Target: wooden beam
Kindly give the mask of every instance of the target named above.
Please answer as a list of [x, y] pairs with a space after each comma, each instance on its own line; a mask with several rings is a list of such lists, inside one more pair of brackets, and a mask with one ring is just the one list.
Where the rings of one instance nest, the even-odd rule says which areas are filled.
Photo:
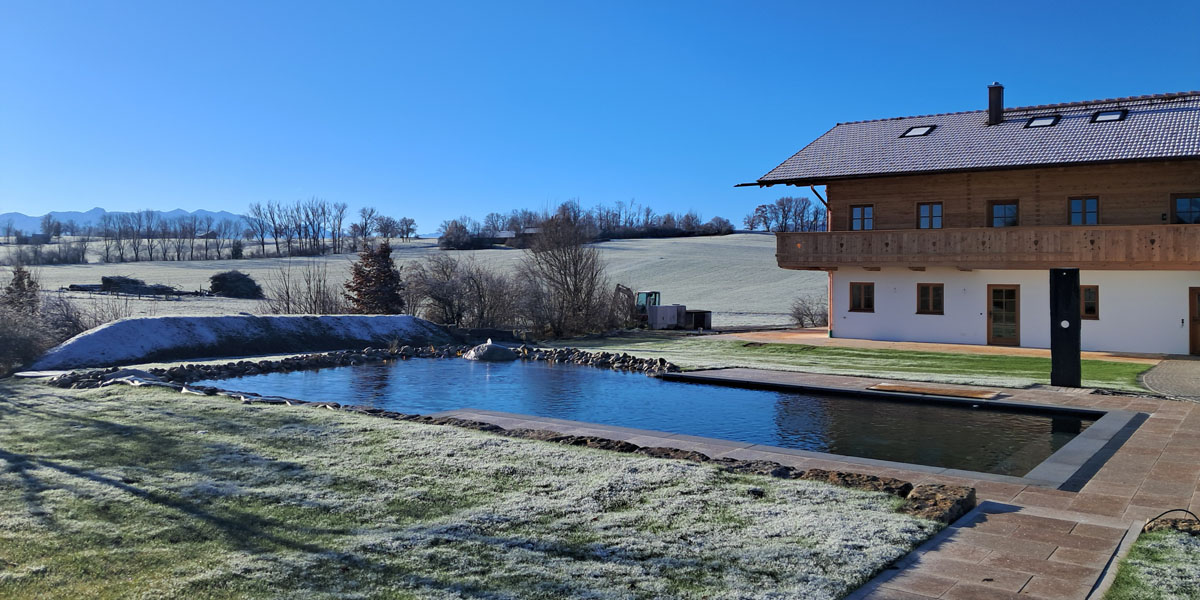
[[927, 267], [921, 266], [911, 266], [907, 269], [914, 271], [925, 271]]

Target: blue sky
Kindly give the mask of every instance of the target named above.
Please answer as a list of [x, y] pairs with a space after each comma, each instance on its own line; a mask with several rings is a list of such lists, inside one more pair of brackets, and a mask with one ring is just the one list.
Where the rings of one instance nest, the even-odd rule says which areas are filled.
[[485, 2], [69, 2], [0, 2], [0, 211], [173, 208], [243, 211], [248, 202], [316, 196], [417, 219], [421, 231], [432, 231], [443, 218], [523, 207], [539, 209], [576, 197], [586, 206], [633, 199], [661, 211], [696, 211], [737, 221], [755, 205], [801, 189], [733, 189], [734, 184], [755, 179], [839, 121], [985, 108], [987, 83], [1004, 82], [1009, 106], [1200, 89], [1200, 3], [962, 3], [930, 4], [838, 2]]

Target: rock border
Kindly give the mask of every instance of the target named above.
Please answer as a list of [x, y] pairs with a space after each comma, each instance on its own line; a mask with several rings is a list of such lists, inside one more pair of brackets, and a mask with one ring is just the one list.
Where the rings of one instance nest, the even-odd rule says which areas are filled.
[[[474, 346], [453, 344], [438, 346], [401, 346], [385, 349], [368, 347], [361, 350], [348, 350], [303, 354], [276, 359], [239, 360], [220, 364], [189, 363], [167, 368], [152, 368], [144, 371], [126, 370], [149, 374], [171, 383], [189, 383], [202, 380], [228, 378], [267, 373], [278, 373], [379, 363], [416, 358], [461, 358]], [[523, 345], [513, 350], [521, 360], [580, 365], [619, 371], [640, 372], [651, 376], [679, 372], [679, 367], [663, 359], [640, 358], [629, 355], [603, 352], [591, 352], [574, 348], [539, 348]], [[57, 387], [82, 389], [100, 387], [106, 376], [123, 370], [117, 366], [104, 369], [78, 370], [52, 378], [48, 383]]]
[[[229, 397], [247, 404], [306, 406], [351, 412], [377, 417], [434, 425], [448, 425], [510, 437], [635, 454], [656, 458], [680, 460], [711, 464], [732, 473], [824, 482], [849, 488], [886, 493], [902, 499], [901, 513], [946, 524], [950, 524], [974, 508], [977, 503], [975, 488], [940, 484], [916, 485], [896, 478], [821, 469], [800, 469], [765, 460], [715, 459], [699, 452], [666, 447], [648, 447], [597, 436], [570, 435], [548, 430], [519, 428], [508, 429], [489, 423], [459, 418], [400, 413], [372, 407], [325, 401], [312, 402], [282, 397], [231, 391], [209, 386], [188, 386], [186, 382], [216, 378], [212, 373], [225, 373], [225, 377], [261, 373], [352, 365], [411, 357], [430, 357], [449, 358], [459, 356], [470, 346], [404, 352], [406, 347], [396, 349], [335, 352], [262, 361], [241, 361], [219, 365], [189, 365], [147, 371], [116, 368], [63, 374], [49, 379], [47, 383], [55, 387], [85, 389], [121, 384], [136, 386], [162, 387], [188, 394]], [[524, 360], [579, 361], [574, 363], [628, 370], [643, 366], [647, 373], [653, 374], [674, 366], [661, 359], [626, 359], [571, 349], [542, 352], [523, 347], [517, 352]]]

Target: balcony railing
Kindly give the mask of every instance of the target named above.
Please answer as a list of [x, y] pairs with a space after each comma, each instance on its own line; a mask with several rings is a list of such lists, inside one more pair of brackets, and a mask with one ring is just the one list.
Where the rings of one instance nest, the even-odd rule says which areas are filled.
[[1109, 226], [1034, 227], [851, 231], [777, 234], [777, 262], [781, 268], [823, 270], [851, 266], [872, 268], [890, 266], [924, 267], [943, 266], [964, 269], [1037, 269], [1057, 267], [1075, 267], [1091, 269], [1151, 269], [1200, 270], [1200, 225], [1115, 225]]

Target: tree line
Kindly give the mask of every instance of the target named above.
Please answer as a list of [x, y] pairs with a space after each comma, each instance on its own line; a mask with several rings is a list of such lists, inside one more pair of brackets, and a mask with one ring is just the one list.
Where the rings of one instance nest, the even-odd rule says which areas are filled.
[[733, 232], [733, 225], [725, 218], [717, 216], [705, 222], [699, 212], [657, 214], [652, 207], [642, 205], [632, 200], [628, 202], [619, 201], [611, 205], [601, 204], [589, 209], [583, 207], [578, 200], [573, 199], [560, 204], [553, 212], [516, 209], [507, 214], [496, 212], [489, 213], [480, 221], [468, 216], [443, 221], [438, 230], [440, 246], [446, 249], [463, 249], [485, 247], [495, 242], [502, 233], [507, 234], [511, 244], [524, 248], [544, 224], [555, 218], [568, 220], [576, 226], [580, 234], [590, 241], [654, 237], [676, 237], [702, 235], [725, 235]]
[[750, 213], [743, 218], [743, 224], [748, 230], [753, 231], [759, 228], [771, 232], [809, 232], [826, 230], [827, 211], [823, 204], [812, 202], [808, 197], [782, 197], [771, 203], [759, 205]]
[[[351, 215], [346, 203], [311, 198], [302, 201], [253, 203], [239, 219], [217, 219], [210, 215], [190, 215], [168, 218], [153, 210], [103, 214], [98, 224], [81, 226], [72, 221], [60, 222], [48, 214], [41, 219], [41, 239], [29, 239], [9, 222], [3, 226], [4, 241], [24, 243], [9, 253], [8, 262], [14, 264], [86, 264], [89, 251], [98, 254], [103, 263], [134, 262], [147, 260], [178, 261], [241, 259], [253, 254], [259, 256], [317, 256], [332, 253], [356, 252], [374, 238], [409, 240], [416, 236], [417, 223], [409, 217], [392, 218], [368, 206]], [[58, 239], [56, 244], [46, 243]]]

